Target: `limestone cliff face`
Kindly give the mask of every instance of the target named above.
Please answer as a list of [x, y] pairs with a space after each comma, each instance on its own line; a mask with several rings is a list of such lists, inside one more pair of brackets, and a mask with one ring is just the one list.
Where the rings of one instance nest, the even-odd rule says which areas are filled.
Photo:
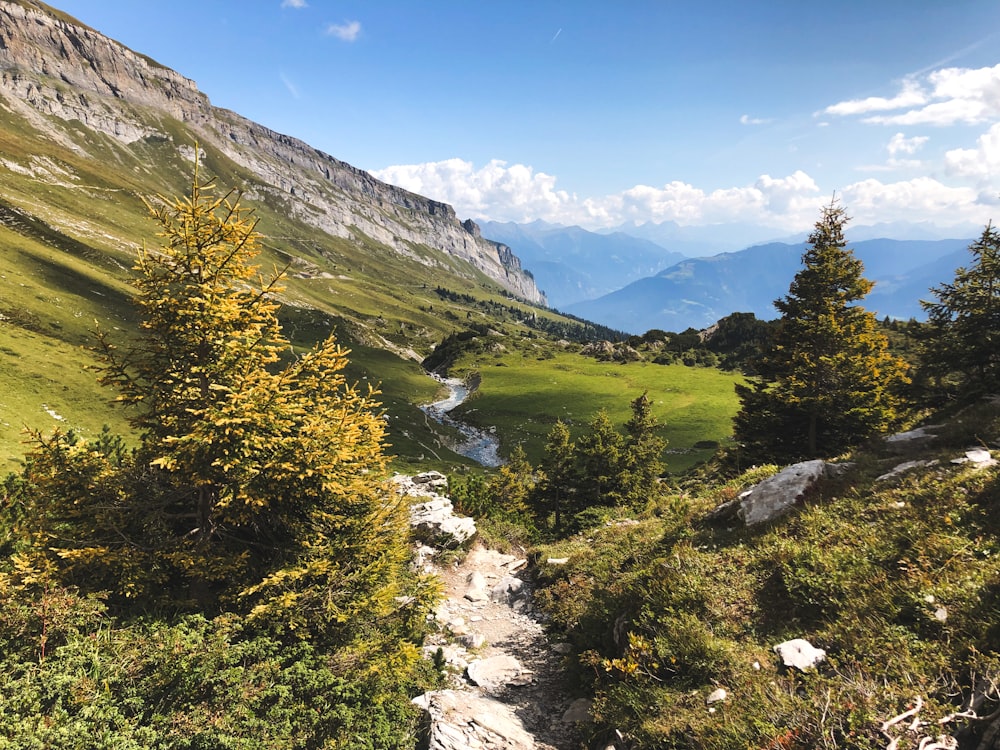
[[167, 118], [183, 123], [201, 143], [214, 146], [259, 178], [258, 190], [281, 192], [297, 218], [336, 236], [353, 237], [355, 229], [399, 252], [428, 263], [436, 262], [419, 252], [419, 246], [435, 249], [466, 261], [518, 297], [544, 305], [545, 298], [509, 247], [483, 238], [473, 221], [460, 222], [451, 206], [387, 184], [292, 137], [282, 135], [230, 111], [214, 107], [193, 81], [34, 0], [0, 0], [0, 101], [66, 146], [80, 152], [84, 147], [72, 140], [71, 131], [53, 131], [47, 117], [79, 122], [126, 145], [145, 138], [170, 136], [159, 124]]

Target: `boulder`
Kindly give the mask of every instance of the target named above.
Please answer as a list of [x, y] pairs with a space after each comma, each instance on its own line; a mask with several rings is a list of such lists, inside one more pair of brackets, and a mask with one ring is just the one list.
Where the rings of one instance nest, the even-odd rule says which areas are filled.
[[504, 654], [474, 661], [468, 665], [467, 673], [470, 681], [488, 691], [495, 691], [507, 685], [522, 685], [530, 682], [531, 673], [523, 668], [518, 660], [512, 656]]
[[429, 719], [428, 750], [471, 750], [475, 748], [504, 748], [508, 750], [533, 750], [536, 743], [509, 706], [487, 697], [454, 690], [441, 690], [426, 693], [414, 699], [413, 703], [425, 711]]
[[972, 464], [975, 469], [983, 468], [995, 466], [997, 462], [992, 456], [990, 451], [982, 448], [972, 448], [966, 451], [964, 455], [951, 461], [954, 464]]
[[941, 425], [929, 425], [888, 436], [885, 440], [887, 447], [891, 450], [898, 453], [904, 453], [914, 448], [919, 448], [924, 446], [937, 437], [931, 430], [941, 429]]
[[468, 587], [463, 597], [472, 602], [477, 602], [486, 601], [489, 597], [485, 590], [486, 586], [486, 580], [482, 573], [477, 571], [470, 574], [467, 579]]
[[454, 515], [452, 502], [447, 498], [438, 496], [428, 501], [411, 505], [410, 512], [410, 524], [419, 540], [440, 548], [457, 547], [470, 540], [476, 533], [475, 519]]
[[520, 596], [524, 585], [522, 580], [512, 576], [504, 576], [491, 590], [489, 596], [491, 601], [503, 604], [509, 604]]
[[825, 660], [826, 656], [825, 650], [816, 648], [804, 639], [799, 638], [784, 642], [775, 646], [774, 650], [782, 660], [785, 667], [794, 668], [804, 671], [814, 668]]
[[785, 514], [799, 501], [803, 494], [825, 475], [827, 466], [825, 461], [817, 459], [794, 464], [787, 467], [777, 474], [763, 481], [742, 495], [737, 513], [747, 526], [751, 526], [768, 522]]

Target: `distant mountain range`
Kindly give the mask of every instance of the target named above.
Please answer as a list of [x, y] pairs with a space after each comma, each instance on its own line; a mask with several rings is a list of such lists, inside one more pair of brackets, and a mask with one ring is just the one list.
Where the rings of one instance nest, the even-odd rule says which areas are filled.
[[651, 241], [619, 232], [600, 234], [588, 231], [576, 226], [566, 227], [538, 221], [526, 224], [479, 221], [483, 236], [511, 247], [526, 269], [530, 270], [539, 289], [543, 291], [552, 307], [561, 309], [568, 305], [603, 296], [642, 278], [654, 274], [687, 257], [684, 253], [673, 251]]
[[[706, 327], [732, 312], [752, 312], [763, 320], [778, 317], [772, 301], [786, 294], [794, 276], [800, 268], [805, 243], [772, 242], [710, 257], [685, 259], [653, 276], [641, 279], [603, 297], [566, 306], [564, 311], [624, 331], [639, 333], [655, 328], [672, 331]], [[929, 298], [929, 288], [952, 279], [956, 268], [968, 262], [970, 238], [933, 240], [905, 240], [873, 239], [848, 244], [865, 266], [865, 276], [877, 283], [863, 305], [881, 316], [905, 319], [924, 316], [918, 301]]]

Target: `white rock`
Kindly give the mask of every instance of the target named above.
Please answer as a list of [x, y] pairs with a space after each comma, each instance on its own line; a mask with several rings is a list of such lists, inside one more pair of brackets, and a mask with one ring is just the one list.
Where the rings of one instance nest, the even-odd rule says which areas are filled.
[[552, 565], [565, 565], [569, 560], [568, 556], [567, 558], [547, 558], [547, 564]]
[[942, 623], [946, 621], [948, 617], [948, 610], [944, 607], [938, 607], [934, 614], [934, 618], [938, 621]]
[[826, 657], [825, 650], [816, 648], [804, 639], [794, 639], [774, 646], [774, 650], [781, 658], [784, 666], [796, 668], [803, 671], [813, 668], [824, 661]]
[[727, 699], [728, 695], [727, 691], [723, 688], [717, 688], [708, 695], [706, 699], [706, 704], [710, 705], [715, 703], [724, 701]]
[[524, 684], [531, 679], [525, 680], [525, 676], [530, 676], [530, 672], [523, 669], [519, 661], [511, 655], [502, 654], [484, 659], [476, 660], [469, 664], [467, 671], [469, 679], [476, 685], [490, 691], [495, 690], [506, 685]]
[[826, 473], [826, 462], [820, 459], [816, 459], [791, 465], [755, 486], [741, 502], [738, 514], [747, 526], [768, 522], [789, 512], [802, 495], [818, 481]]

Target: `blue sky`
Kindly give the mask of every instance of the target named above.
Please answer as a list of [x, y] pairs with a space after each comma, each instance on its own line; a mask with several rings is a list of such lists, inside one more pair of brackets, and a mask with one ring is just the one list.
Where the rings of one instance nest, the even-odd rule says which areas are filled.
[[772, 0], [631, 1], [327, 0], [55, 0], [54, 5], [98, 30], [195, 80], [212, 101], [408, 189], [454, 204], [460, 216], [524, 222], [539, 219], [595, 229], [633, 222], [673, 220], [681, 224], [754, 223], [790, 233], [810, 227], [835, 191], [857, 224], [924, 221], [965, 231], [1000, 217], [1000, 3], [996, 0]]

